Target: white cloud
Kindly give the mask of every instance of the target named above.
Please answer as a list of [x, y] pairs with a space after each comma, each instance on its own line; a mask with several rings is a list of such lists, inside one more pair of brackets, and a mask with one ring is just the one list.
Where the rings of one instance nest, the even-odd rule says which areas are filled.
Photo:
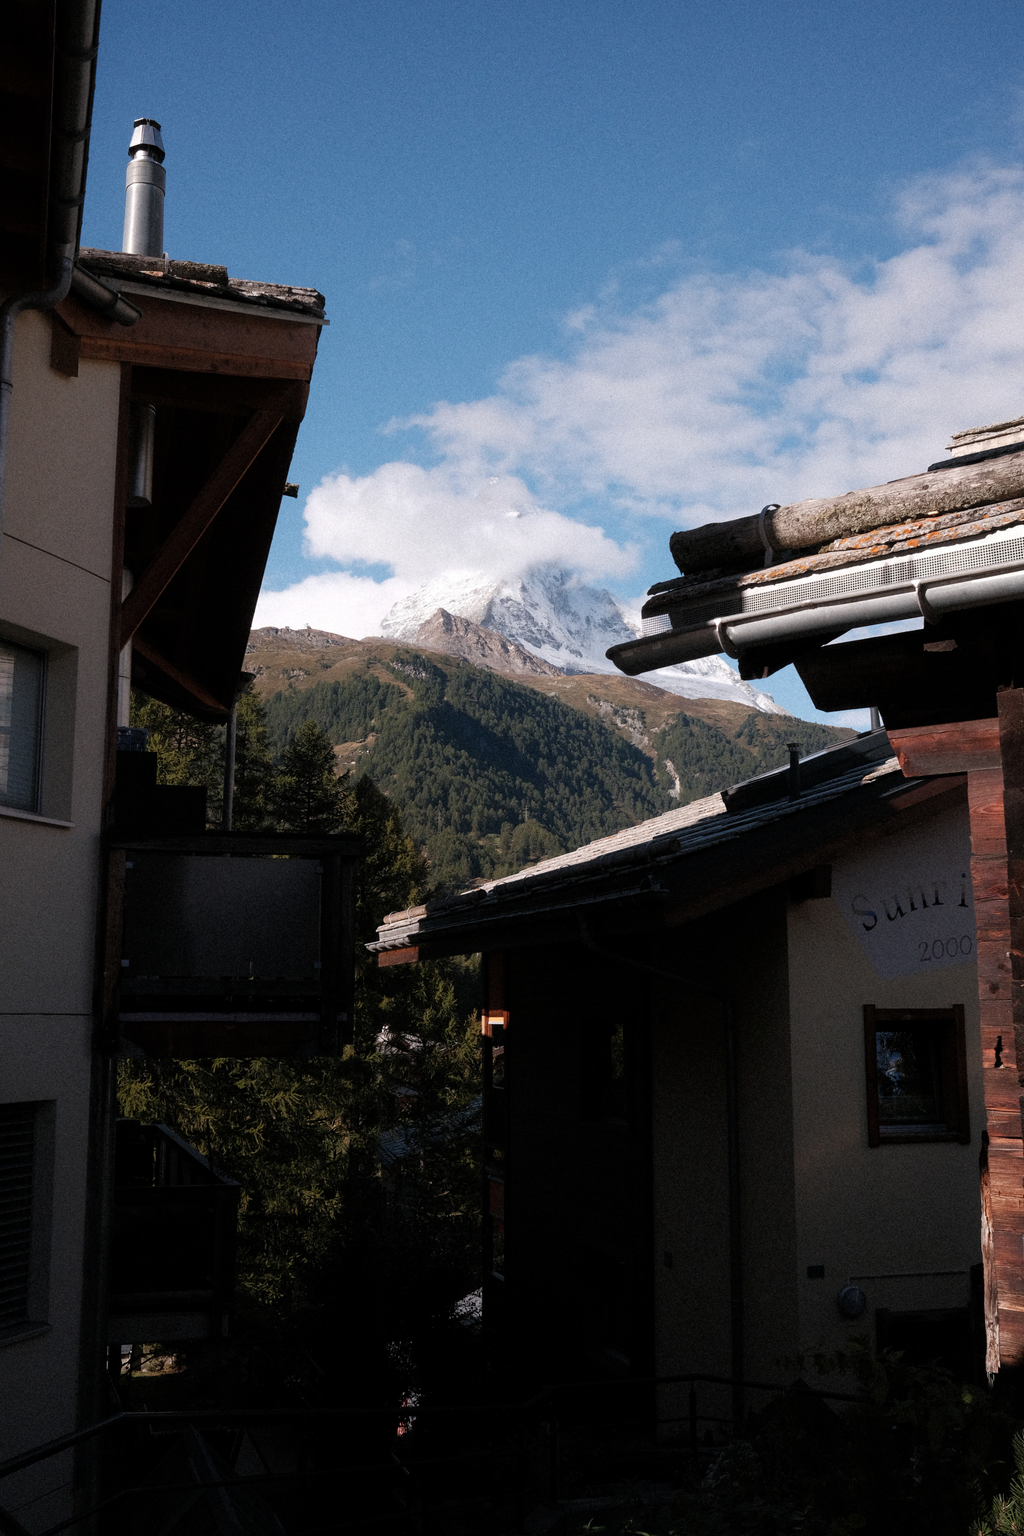
[[[635, 553], [593, 523], [630, 529], [656, 548], [667, 575], [666, 520], [678, 527], [756, 511], [762, 504], [842, 491], [915, 471], [941, 455], [951, 430], [1024, 414], [1024, 171], [980, 165], [971, 171], [920, 179], [908, 188], [894, 211], [906, 245], [894, 256], [853, 266], [830, 256], [793, 252], [772, 272], [685, 275], [649, 301], [628, 307], [616, 286], [566, 320], [561, 354], [523, 357], [510, 365], [490, 398], [441, 404], [407, 424], [426, 435], [436, 466], [394, 461], [361, 478], [341, 474], [324, 480], [306, 505], [309, 551], [357, 571], [313, 578], [262, 600], [260, 614], [287, 612], [352, 634], [376, 606], [378, 620], [397, 596], [446, 571], [471, 569], [508, 577], [532, 563], [556, 561], [592, 580], [619, 580], [635, 567]], [[376, 562], [390, 568], [390, 580], [376, 584], [358, 570]], [[585, 505], [586, 522], [570, 515]]]
[[359, 636], [379, 632], [380, 621], [392, 604], [431, 579], [455, 569], [497, 577], [517, 574], [534, 564], [554, 563], [594, 579], [625, 575], [636, 565], [636, 550], [616, 543], [601, 530], [539, 505], [522, 481], [508, 475], [474, 474], [452, 464], [425, 469], [408, 462], [389, 462], [364, 478], [340, 473], [325, 479], [307, 498], [305, 510], [309, 554], [350, 566], [387, 565], [392, 575], [382, 582], [352, 571], [310, 577], [280, 593], [263, 592], [257, 609], [256, 624], [312, 625]]
[[831, 257], [792, 252], [782, 272], [687, 276], [638, 309], [623, 310], [614, 295], [574, 316], [568, 355], [523, 357], [507, 369], [496, 394], [482, 401], [440, 404], [414, 421], [452, 463], [526, 475], [563, 506], [582, 493], [691, 522], [755, 511], [768, 499], [784, 501], [847, 489], [920, 467], [940, 455], [950, 430], [1024, 412], [1024, 173], [982, 167], [977, 172], [915, 182], [896, 209], [909, 246], [894, 257], [853, 268]]
[[636, 563], [632, 551], [623, 550], [601, 531], [539, 505], [522, 481], [509, 475], [481, 474], [450, 463], [429, 470], [408, 462], [391, 462], [362, 479], [339, 474], [322, 481], [306, 502], [307, 541], [312, 554], [344, 562], [389, 562], [396, 575], [428, 580], [454, 563], [493, 575], [514, 574], [534, 563], [569, 562], [584, 575], [624, 574]]
[[380, 634], [380, 621], [389, 608], [414, 590], [416, 583], [393, 578], [380, 582], [348, 572], [333, 572], [310, 576], [281, 591], [262, 591], [255, 611], [254, 628], [268, 625], [298, 629], [309, 626], [358, 639]]

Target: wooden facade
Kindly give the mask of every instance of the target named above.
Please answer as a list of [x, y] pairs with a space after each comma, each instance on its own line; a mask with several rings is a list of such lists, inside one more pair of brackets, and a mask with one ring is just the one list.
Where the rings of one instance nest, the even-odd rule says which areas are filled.
[[1024, 689], [1006, 689], [997, 696], [999, 714], [995, 718], [889, 731], [905, 775], [967, 773], [971, 829], [971, 875], [977, 919], [977, 963], [986, 1122], [981, 1160], [987, 1351], [988, 1373], [1024, 1365], [1024, 1141], [1022, 1135], [1020, 1058], [1024, 1064], [1019, 970], [1024, 932], [1021, 900], [1022, 806]]

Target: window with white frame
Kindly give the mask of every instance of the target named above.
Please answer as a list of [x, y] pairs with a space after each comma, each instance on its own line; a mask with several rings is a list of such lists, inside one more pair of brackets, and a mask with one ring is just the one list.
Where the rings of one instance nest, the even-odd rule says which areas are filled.
[[39, 807], [40, 771], [46, 659], [43, 653], [0, 639], [0, 805], [35, 813]]

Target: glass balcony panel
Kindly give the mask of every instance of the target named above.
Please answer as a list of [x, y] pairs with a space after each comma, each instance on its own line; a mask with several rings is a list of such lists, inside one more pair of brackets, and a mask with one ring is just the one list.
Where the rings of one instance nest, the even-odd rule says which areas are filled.
[[316, 981], [320, 958], [320, 868], [310, 859], [241, 859], [135, 852], [126, 871], [124, 953], [130, 978], [221, 978]]

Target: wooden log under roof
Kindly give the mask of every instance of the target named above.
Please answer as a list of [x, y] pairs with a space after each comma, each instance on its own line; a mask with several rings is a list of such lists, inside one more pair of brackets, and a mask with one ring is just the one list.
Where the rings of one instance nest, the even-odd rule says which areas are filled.
[[764, 556], [766, 543], [775, 552], [816, 549], [831, 541], [928, 516], [950, 513], [1024, 495], [1024, 450], [973, 463], [940, 468], [861, 490], [781, 506], [763, 516], [756, 515], [673, 533], [669, 546], [677, 567], [685, 573], [739, 565]]

